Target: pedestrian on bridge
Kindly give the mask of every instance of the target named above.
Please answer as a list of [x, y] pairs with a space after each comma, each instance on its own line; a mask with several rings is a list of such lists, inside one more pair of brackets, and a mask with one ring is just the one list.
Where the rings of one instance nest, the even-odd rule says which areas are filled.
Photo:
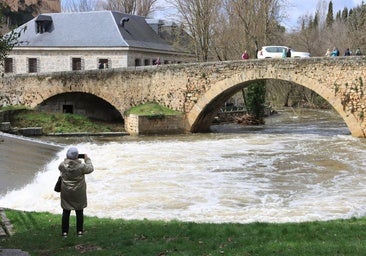
[[330, 57], [331, 56], [331, 52], [329, 48], [328, 48], [325, 54], [326, 57]]
[[349, 48], [347, 48], [345, 52], [344, 56], [351, 56], [351, 53]]
[[248, 55], [247, 50], [245, 50], [242, 54], [242, 60], [246, 60], [249, 59], [249, 53]]
[[340, 53], [339, 52], [338, 48], [336, 47], [335, 46], [331, 54], [332, 57], [336, 57], [339, 56]]

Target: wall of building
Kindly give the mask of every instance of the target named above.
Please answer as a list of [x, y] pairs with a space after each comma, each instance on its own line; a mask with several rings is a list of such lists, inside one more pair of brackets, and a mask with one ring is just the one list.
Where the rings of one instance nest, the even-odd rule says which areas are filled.
[[139, 59], [140, 66], [153, 65], [156, 59], [160, 57], [161, 64], [180, 63], [184, 61], [180, 56], [150, 52], [127, 51], [123, 49], [81, 49], [77, 48], [71, 49], [56, 49], [47, 50], [43, 49], [15, 49], [6, 57], [13, 60], [13, 73], [18, 74], [29, 73], [29, 58], [37, 58], [37, 73], [68, 71], [72, 71], [72, 58], [80, 58], [82, 61], [81, 70], [95, 70], [99, 68], [99, 59], [108, 60], [108, 64], [106, 68], [113, 68], [134, 67], [136, 63], [136, 59]]
[[13, 69], [15, 74], [28, 73], [28, 58], [36, 58], [38, 64], [37, 73], [51, 72], [66, 71], [72, 70], [72, 58], [81, 58], [82, 62], [82, 70], [91, 70], [98, 69], [98, 65], [99, 59], [108, 59], [110, 69], [111, 68], [116, 68], [125, 67], [127, 60], [126, 51], [121, 51], [113, 50], [115, 51], [95, 50], [82, 50], [78, 49], [72, 50], [52, 49], [54, 50], [13, 50], [7, 57], [13, 59]]

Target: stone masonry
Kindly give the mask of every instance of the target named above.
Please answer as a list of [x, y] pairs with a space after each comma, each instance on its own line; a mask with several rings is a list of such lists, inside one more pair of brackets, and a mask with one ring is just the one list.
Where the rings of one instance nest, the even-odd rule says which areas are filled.
[[156, 134], [179, 134], [184, 133], [185, 129], [183, 115], [151, 115], [148, 116], [134, 115], [131, 114], [126, 117], [125, 124], [125, 130], [131, 135], [138, 135], [145, 134], [143, 135]]
[[181, 64], [114, 69], [36, 74], [12, 75], [1, 78], [0, 83], [0, 106], [19, 104], [34, 107], [51, 97], [60, 94], [70, 92], [81, 92], [95, 95], [108, 102], [113, 106], [124, 116], [125, 111], [134, 106], [149, 102], [155, 102], [181, 112], [185, 114], [184, 123], [185, 131], [196, 132], [207, 131], [213, 119], [223, 104], [234, 94], [254, 81], [263, 80], [283, 80], [309, 88], [327, 100], [345, 121], [354, 137], [366, 137], [366, 95], [364, 85], [366, 78], [366, 57], [311, 58], [303, 59], [274, 59], [239, 61]]

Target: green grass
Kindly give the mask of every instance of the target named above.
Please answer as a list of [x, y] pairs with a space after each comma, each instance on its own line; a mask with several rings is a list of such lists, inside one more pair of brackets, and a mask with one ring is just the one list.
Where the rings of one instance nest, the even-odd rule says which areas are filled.
[[60, 233], [61, 216], [47, 213], [24, 212], [11, 210], [6, 210], [6, 214], [13, 225], [16, 232], [12, 237], [1, 239], [1, 248], [17, 248], [29, 252], [33, 255], [77, 255], [81, 253], [85, 255], [137, 255], [188, 255], [238, 255], [242, 256], [249, 255], [302, 255], [306, 256], [317, 255], [366, 255], [366, 218], [323, 222], [275, 224], [260, 223], [244, 224], [202, 224], [173, 221], [166, 222], [160, 221], [129, 221], [121, 219], [114, 220], [102, 218], [90, 217], [85, 217], [85, 235], [79, 239], [75, 234], [75, 217], [71, 218], [69, 238], [61, 238]]
[[126, 114], [145, 115], [174, 115], [181, 114], [181, 112], [176, 111], [160, 105], [156, 103], [147, 103], [145, 104], [133, 107], [126, 112]]
[[124, 127], [122, 123], [118, 124], [112, 124], [104, 122], [92, 120], [84, 116], [79, 115], [75, 114], [53, 113], [44, 112], [29, 110], [24, 110], [13, 114], [11, 122], [12, 127], [16, 127], [20, 128], [27, 127], [42, 127], [44, 133], [58, 133], [81, 132], [108, 132], [123, 131]]
[[21, 105], [11, 105], [13, 106], [8, 106], [0, 107], [0, 111], [4, 111], [19, 110], [23, 110], [28, 109], [25, 106]]
[[[85, 132], [93, 133], [98, 132], [124, 132], [124, 123], [109, 123], [100, 121], [92, 120], [84, 116], [75, 114], [53, 113], [25, 109], [23, 106], [13, 106], [6, 110], [19, 110], [12, 113], [11, 123], [12, 127], [22, 128], [27, 127], [42, 127], [45, 134], [54, 133], [62, 133]], [[148, 103], [131, 108], [126, 114], [146, 115], [154, 117], [158, 116], [182, 114], [180, 112], [173, 110], [155, 103]]]

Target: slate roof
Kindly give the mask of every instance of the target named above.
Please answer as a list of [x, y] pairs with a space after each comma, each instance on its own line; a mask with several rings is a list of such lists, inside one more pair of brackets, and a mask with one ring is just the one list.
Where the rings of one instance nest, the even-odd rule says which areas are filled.
[[[26, 25], [26, 31], [22, 33], [18, 41], [22, 43], [18, 47], [68, 47], [123, 47], [142, 48], [163, 51], [171, 51], [176, 52], [177, 50], [162, 39], [157, 34], [146, 22], [144, 17], [140, 16], [125, 14], [120, 12], [108, 11], [98, 11], [94, 12], [64, 13], [55, 13], [43, 14], [26, 23], [16, 30], [19, 30]], [[52, 17], [52, 23], [47, 32], [37, 33], [37, 21], [48, 20], [47, 16]], [[124, 18], [129, 20], [122, 26], [121, 21]]]

